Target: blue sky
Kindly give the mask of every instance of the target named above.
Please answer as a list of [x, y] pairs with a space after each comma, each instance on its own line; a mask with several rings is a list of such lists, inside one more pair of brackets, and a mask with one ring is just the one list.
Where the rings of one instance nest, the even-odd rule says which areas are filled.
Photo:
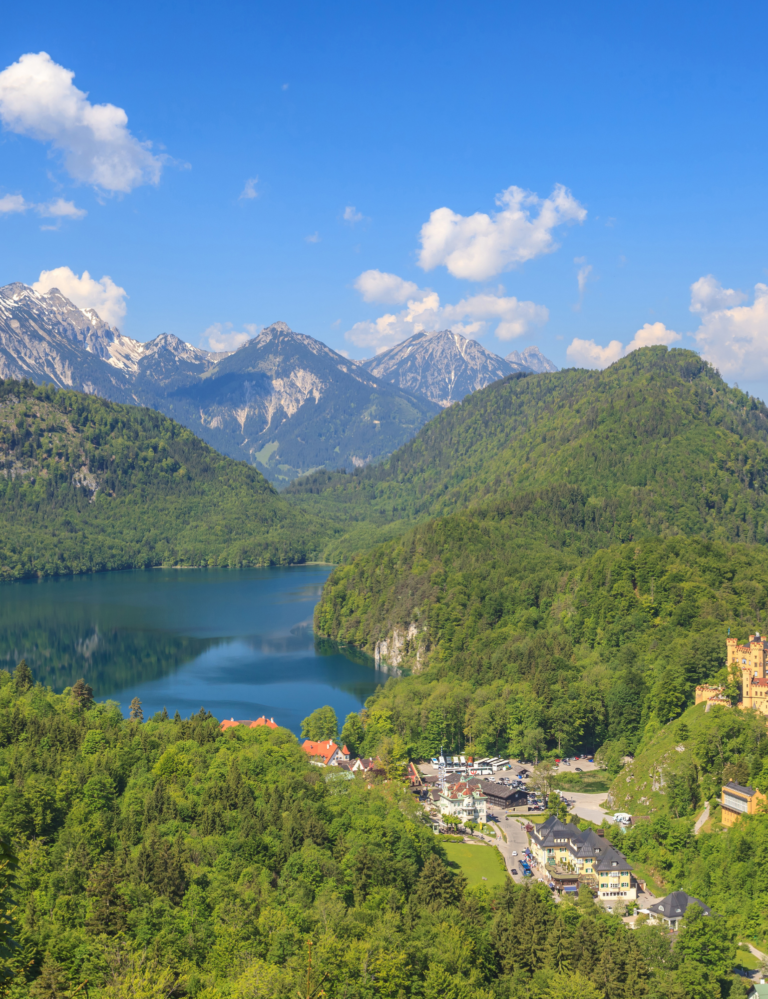
[[20, 6], [5, 12], [0, 53], [0, 282], [57, 282], [80, 304], [93, 304], [137, 340], [170, 331], [195, 344], [231, 346], [276, 318], [355, 357], [367, 356], [420, 328], [459, 328], [500, 354], [535, 343], [558, 364], [604, 365], [642, 342], [663, 342], [700, 349], [732, 381], [766, 398], [768, 376], [768, 264], [766, 176], [766, 7], [757, 3], [664, 5], [464, 3], [202, 3], [63, 6], [42, 1], [32, 17]]

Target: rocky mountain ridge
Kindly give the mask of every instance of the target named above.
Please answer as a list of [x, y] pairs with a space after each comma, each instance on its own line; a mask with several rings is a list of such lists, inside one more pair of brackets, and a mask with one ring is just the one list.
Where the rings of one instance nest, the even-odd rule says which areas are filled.
[[103, 321], [94, 310], [80, 310], [55, 288], [44, 295], [19, 282], [0, 289], [0, 377], [47, 382], [117, 401], [149, 406], [174, 418], [224, 454], [256, 465], [272, 482], [286, 482], [318, 466], [356, 468], [387, 454], [409, 439], [440, 409], [427, 399], [387, 384], [310, 336], [295, 333], [284, 323], [275, 323], [234, 352], [215, 354], [189, 344], [170, 334], [162, 334], [147, 343], [137, 342]]
[[408, 391], [421, 394], [444, 408], [514, 372], [557, 371], [556, 367], [534, 347], [525, 348], [524, 356], [530, 359], [530, 364], [515, 351], [505, 359], [491, 352], [477, 341], [450, 330], [433, 332], [422, 331], [372, 358], [363, 361], [362, 366], [377, 377]]

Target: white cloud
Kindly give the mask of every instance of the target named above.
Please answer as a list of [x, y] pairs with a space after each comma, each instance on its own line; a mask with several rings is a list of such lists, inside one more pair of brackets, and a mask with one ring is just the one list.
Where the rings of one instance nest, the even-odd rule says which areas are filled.
[[[754, 302], [751, 306], [738, 304], [731, 307], [716, 307], [721, 302], [735, 301], [742, 302], [745, 296], [731, 289], [721, 289], [717, 286], [721, 294], [704, 299], [707, 304], [716, 306], [703, 314], [701, 324], [694, 336], [704, 357], [717, 367], [723, 376], [748, 380], [764, 378], [768, 375], [768, 286], [759, 282], [755, 287]], [[692, 286], [692, 311], [696, 311], [693, 306], [703, 301], [700, 289], [701, 282], [710, 279], [701, 279]]]
[[159, 182], [164, 158], [150, 153], [151, 145], [135, 138], [128, 129], [126, 111], [111, 104], [91, 105], [86, 94], [73, 85], [74, 72], [56, 64], [46, 52], [23, 54], [18, 61], [0, 72], [0, 119], [7, 130], [50, 144], [62, 153], [65, 167], [71, 177], [109, 192], [128, 192], [139, 185]]
[[356, 210], [355, 206], [347, 206], [344, 211], [343, 216], [344, 221], [348, 222], [352, 225], [363, 220], [364, 218], [363, 214]]
[[586, 340], [574, 337], [566, 352], [568, 358], [575, 366], [590, 368], [605, 368], [623, 356], [623, 344], [617, 340], [613, 340], [605, 347], [600, 346], [593, 340]]
[[713, 275], [707, 275], [699, 279], [691, 285], [691, 298], [690, 311], [696, 314], [705, 315], [714, 311], [724, 309], [742, 304], [747, 299], [747, 295], [740, 291], [732, 289], [726, 289], [717, 281]]
[[80, 277], [68, 267], [64, 266], [48, 271], [42, 271], [39, 280], [31, 286], [42, 295], [57, 287], [61, 293], [81, 309], [93, 308], [103, 320], [111, 325], [117, 325], [122, 319], [126, 312], [125, 300], [127, 296], [126, 290], [115, 284], [110, 277], [104, 276], [98, 281], [92, 278], [86, 270]]
[[251, 200], [258, 197], [259, 193], [256, 189], [256, 185], [258, 182], [258, 177], [253, 177], [246, 180], [244, 188], [239, 197], [240, 200]]
[[580, 296], [583, 296], [589, 274], [594, 270], [592, 265], [586, 264], [580, 268], [577, 274], [577, 280]]
[[12, 195], [8, 194], [0, 198], [0, 214], [22, 213], [32, 206], [26, 201], [22, 195]]
[[318, 243], [322, 240], [317, 231], [313, 234], [305, 236], [305, 241], [309, 243]]
[[39, 204], [35, 206], [39, 214], [44, 217], [62, 219], [66, 218], [78, 220], [83, 218], [88, 212], [84, 209], [78, 208], [72, 201], [68, 201], [62, 198], [58, 198], [44, 204]]
[[46, 203], [37, 203], [27, 202], [22, 195], [5, 195], [0, 200], [0, 215], [14, 213], [23, 213], [30, 209], [34, 209], [41, 217], [57, 219], [57, 224], [52, 226], [43, 226], [44, 229], [57, 229], [64, 218], [76, 220], [83, 219], [88, 212], [84, 209], [78, 208], [73, 202], [60, 198], [54, 199]]
[[372, 269], [362, 273], [355, 281], [355, 288], [359, 291], [366, 302], [376, 302], [384, 304], [401, 304], [427, 292], [420, 292], [417, 283], [405, 280], [394, 274]]
[[226, 322], [224, 323], [216, 323], [208, 327], [203, 334], [202, 342], [207, 344], [209, 349], [214, 352], [234, 351], [251, 339], [258, 335], [259, 330], [256, 324], [245, 324], [243, 331], [236, 331], [232, 323]]
[[645, 324], [635, 335], [633, 339], [626, 347], [618, 340], [613, 340], [605, 347], [599, 345], [593, 340], [574, 338], [566, 352], [568, 358], [575, 366], [603, 369], [621, 358], [642, 347], [661, 344], [669, 346], [682, 338], [680, 334], [665, 327], [663, 323], [657, 322], [652, 324]]
[[[444, 264], [454, 277], [482, 281], [542, 254], [551, 252], [557, 248], [552, 233], [555, 228], [567, 222], [584, 222], [587, 212], [564, 186], [556, 185], [551, 196], [542, 200], [536, 194], [514, 186], [508, 188], [496, 197], [496, 204], [502, 209], [492, 215], [480, 213], [465, 217], [445, 207], [434, 210], [420, 232], [421, 250], [418, 264], [427, 271]], [[538, 207], [538, 214], [532, 218], [530, 209]]]
[[387, 288], [391, 288], [393, 297], [389, 299], [368, 297], [367, 301], [403, 301], [399, 295], [407, 285], [415, 291], [407, 301], [407, 307], [396, 314], [386, 314], [373, 321], [357, 323], [345, 334], [346, 338], [357, 346], [381, 351], [423, 330], [435, 331], [449, 327], [467, 337], [480, 337], [495, 324], [496, 336], [505, 341], [521, 335], [533, 326], [543, 325], [548, 320], [548, 311], [545, 307], [510, 296], [504, 296], [501, 288], [498, 294], [484, 293], [466, 298], [455, 304], [441, 305], [438, 294], [428, 289], [419, 289], [411, 282], [406, 282], [394, 275], [369, 270], [359, 277], [356, 285], [363, 295], [383, 294]]

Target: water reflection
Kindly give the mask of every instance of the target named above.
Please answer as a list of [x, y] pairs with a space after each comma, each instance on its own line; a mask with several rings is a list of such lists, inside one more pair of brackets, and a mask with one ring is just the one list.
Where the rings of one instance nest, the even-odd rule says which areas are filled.
[[142, 698], [146, 714], [162, 708], [187, 714], [203, 705], [220, 717], [256, 717], [264, 712], [297, 731], [301, 718], [321, 704], [330, 703], [341, 717], [358, 708], [386, 677], [366, 656], [314, 637], [311, 617], [329, 569], [323, 565], [255, 570], [156, 571], [117, 573], [0, 585], [0, 666], [11, 668], [24, 657], [38, 680], [60, 691], [82, 676], [93, 686], [96, 697], [117, 699], [125, 711], [133, 695]]

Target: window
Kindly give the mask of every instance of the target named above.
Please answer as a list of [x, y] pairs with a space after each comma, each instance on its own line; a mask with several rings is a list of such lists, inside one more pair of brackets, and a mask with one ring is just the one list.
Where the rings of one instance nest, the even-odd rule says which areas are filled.
[[748, 803], [745, 799], [733, 795], [727, 792], [724, 792], [723, 797], [723, 804], [728, 808], [732, 810], [744, 813], [748, 812]]
[[626, 882], [622, 882], [621, 885], [622, 888], [626, 888], [629, 887], [628, 883]]

